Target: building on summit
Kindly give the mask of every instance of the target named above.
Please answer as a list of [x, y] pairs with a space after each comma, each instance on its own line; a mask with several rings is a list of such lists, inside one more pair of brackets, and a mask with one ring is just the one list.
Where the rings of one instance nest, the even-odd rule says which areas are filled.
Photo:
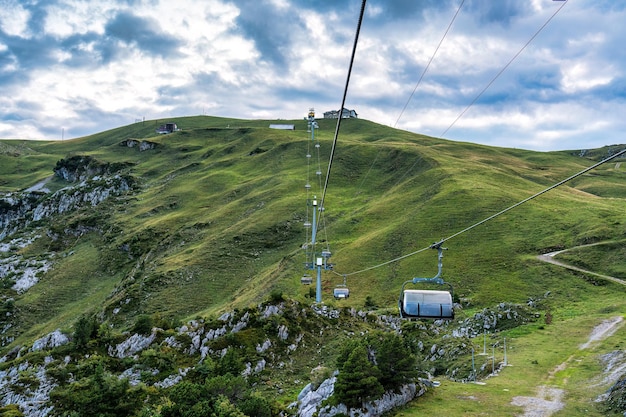
[[[341, 112], [341, 118], [345, 119], [346, 118], [357, 118], [358, 116], [355, 110], [351, 110], [344, 108], [343, 108]], [[324, 118], [327, 119], [335, 119], [339, 118], [339, 111], [335, 110], [331, 110], [331, 111], [324, 112]]]

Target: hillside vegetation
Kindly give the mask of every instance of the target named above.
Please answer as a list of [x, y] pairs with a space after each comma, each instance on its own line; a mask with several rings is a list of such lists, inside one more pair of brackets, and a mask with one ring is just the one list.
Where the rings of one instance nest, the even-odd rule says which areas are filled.
[[[77, 351], [99, 352], [90, 366], [96, 382], [131, 365], [122, 359], [113, 365], [106, 352], [146, 322], [163, 330], [155, 339], [161, 344], [191, 319], [207, 333], [218, 316], [233, 314], [226, 322], [234, 326], [249, 311], [249, 332], [221, 346], [209, 346], [214, 353], [234, 343], [247, 347], [241, 360], [250, 362], [257, 343], [263, 344], [269, 327], [297, 326], [305, 341], [283, 340], [307, 349], [274, 354], [281, 359], [254, 384], [262, 395], [279, 389], [282, 407], [308, 382], [309, 372], [318, 365], [333, 370], [344, 339], [389, 329], [379, 317], [397, 318], [397, 301], [403, 282], [416, 276], [431, 277], [437, 273], [437, 252], [422, 249], [449, 236], [443, 260], [444, 278], [454, 286], [458, 324], [476, 330], [465, 335], [457, 357], [431, 359], [438, 365], [419, 369], [463, 380], [469, 375], [471, 347], [479, 350], [483, 328], [472, 321], [487, 309], [525, 318], [496, 326], [503, 337], [519, 338], [517, 350], [539, 366], [516, 378], [529, 380], [522, 388], [530, 391], [567, 351], [569, 356], [598, 322], [626, 312], [624, 285], [541, 262], [536, 255], [598, 243], [556, 255], [565, 261], [594, 272], [626, 280], [624, 253], [626, 234], [626, 165], [623, 158], [607, 163], [480, 226], [455, 234], [609, 156], [624, 146], [542, 153], [443, 140], [389, 128], [362, 119], [343, 120], [328, 184], [321, 241], [331, 247], [334, 272], [323, 272], [323, 304], [341, 316], [323, 324], [302, 312], [315, 301], [312, 289], [299, 283], [304, 270], [307, 164], [306, 155], [310, 140], [306, 120], [287, 121], [297, 128], [292, 131], [269, 129], [270, 121], [199, 117], [171, 118], [182, 130], [166, 135], [156, 135], [155, 128], [164, 121], [147, 121], [68, 141], [0, 141], [0, 278], [2, 282], [1, 352], [8, 367], [26, 353], [15, 354], [56, 329], [75, 338], [80, 319], [94, 322]], [[160, 351], [141, 354], [140, 363], [167, 359], [170, 376], [192, 364], [176, 355], [174, 342]], [[448, 396], [459, 398], [463, 389], [453, 384], [444, 390], [431, 390], [419, 401], [418, 412], [438, 413], [437, 404]], [[320, 156], [326, 172], [336, 121], [319, 119]], [[434, 334], [418, 336], [419, 327], [406, 323], [393, 325], [403, 329], [404, 343], [443, 343]], [[270, 300], [272, 305], [294, 305], [293, 314], [274, 323], [260, 306]], [[481, 400], [496, 405], [503, 414], [511, 412], [510, 398], [498, 389]], [[587, 406], [605, 412], [587, 395], [563, 411], [573, 416]], [[332, 289], [343, 282], [342, 274], [346, 274], [351, 297], [338, 302], [332, 298]], [[601, 371], [591, 356], [585, 359], [595, 368], [570, 375], [572, 380], [582, 382]], [[546, 333], [568, 336], [558, 353]], [[141, 409], [144, 398], [130, 396], [128, 413]], [[70, 393], [59, 388], [53, 396], [57, 409]], [[478, 409], [446, 410], [449, 415], [478, 415]], [[224, 377], [218, 361], [205, 375]], [[623, 334], [619, 343], [605, 346], [606, 352], [624, 349]], [[248, 406], [231, 399], [240, 410], [257, 403], [245, 395]], [[67, 345], [51, 357], [59, 362], [67, 352]], [[540, 347], [540, 353], [523, 350], [525, 343]], [[113, 384], [111, 389], [129, 392], [130, 388]], [[607, 383], [596, 388], [597, 395], [607, 389]], [[204, 380], [196, 374], [189, 384]], [[394, 263], [389, 261], [419, 251]]]

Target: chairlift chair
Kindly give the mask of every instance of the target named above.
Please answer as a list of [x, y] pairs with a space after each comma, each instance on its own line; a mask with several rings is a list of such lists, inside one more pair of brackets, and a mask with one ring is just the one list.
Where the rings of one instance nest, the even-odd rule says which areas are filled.
[[404, 289], [402, 293], [402, 297], [400, 301], [400, 314], [402, 318], [414, 319], [454, 319], [454, 312], [451, 292], [438, 290], [426, 290]]
[[338, 285], [334, 288], [333, 292], [334, 298], [339, 300], [342, 299], [346, 299], [349, 297], [350, 293], [349, 289], [346, 284], [346, 277], [344, 274], [343, 279], [343, 284]]
[[[453, 296], [453, 288], [451, 284], [445, 282], [441, 277], [443, 249], [440, 245], [444, 242], [439, 242], [430, 247], [438, 250], [438, 272], [436, 276], [431, 278], [414, 278], [405, 282], [402, 287], [399, 300], [399, 312], [401, 318], [412, 319], [440, 319], [449, 320], [454, 319]], [[442, 285], [449, 285], [450, 291], [432, 290], [404, 289], [408, 283], [414, 284], [423, 283], [428, 283]]]
[[335, 299], [347, 299], [349, 296], [349, 288], [340, 285], [335, 288], [334, 289], [333, 294]]
[[313, 280], [311, 276], [307, 274], [306, 274], [302, 276], [301, 280], [301, 284], [306, 285], [308, 285], [312, 284]]

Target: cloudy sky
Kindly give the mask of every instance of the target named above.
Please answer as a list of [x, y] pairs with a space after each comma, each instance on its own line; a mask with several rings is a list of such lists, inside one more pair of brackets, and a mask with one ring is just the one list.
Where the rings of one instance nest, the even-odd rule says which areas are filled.
[[[141, 120], [203, 114], [250, 119], [301, 119], [312, 106], [319, 114], [340, 107], [362, 0], [0, 0], [0, 138], [50, 139], [75, 138]], [[398, 128], [454, 140], [536, 150], [582, 149], [626, 143], [626, 6], [625, 0], [368, 0], [346, 102], [362, 118]]]

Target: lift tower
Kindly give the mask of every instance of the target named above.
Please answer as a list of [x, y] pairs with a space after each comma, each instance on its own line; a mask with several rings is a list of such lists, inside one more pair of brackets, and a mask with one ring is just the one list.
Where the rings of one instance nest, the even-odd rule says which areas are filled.
[[[324, 248], [319, 254], [316, 247], [317, 243], [317, 233], [322, 213], [325, 209], [318, 205], [318, 197], [314, 195], [312, 199], [308, 197], [312, 187], [309, 181], [309, 176], [312, 154], [311, 156], [310, 145], [306, 156], [307, 158], [307, 182], [305, 186], [307, 193], [307, 214], [304, 226], [311, 231], [307, 233], [307, 241], [304, 245], [306, 256], [305, 269], [309, 271], [316, 270], [316, 303], [322, 303], [322, 293], [321, 270], [331, 270], [333, 265], [329, 262], [331, 254], [330, 250]], [[319, 128], [318, 124], [315, 120], [315, 110], [311, 108], [308, 114], [308, 128], [307, 132], [311, 134], [311, 140], [317, 152], [317, 167], [316, 171], [317, 183], [321, 193], [321, 168], [319, 152], [320, 144], [315, 138], [315, 129]], [[312, 284], [312, 278], [306, 273], [300, 281], [304, 284]], [[313, 221], [308, 221], [310, 217]]]

